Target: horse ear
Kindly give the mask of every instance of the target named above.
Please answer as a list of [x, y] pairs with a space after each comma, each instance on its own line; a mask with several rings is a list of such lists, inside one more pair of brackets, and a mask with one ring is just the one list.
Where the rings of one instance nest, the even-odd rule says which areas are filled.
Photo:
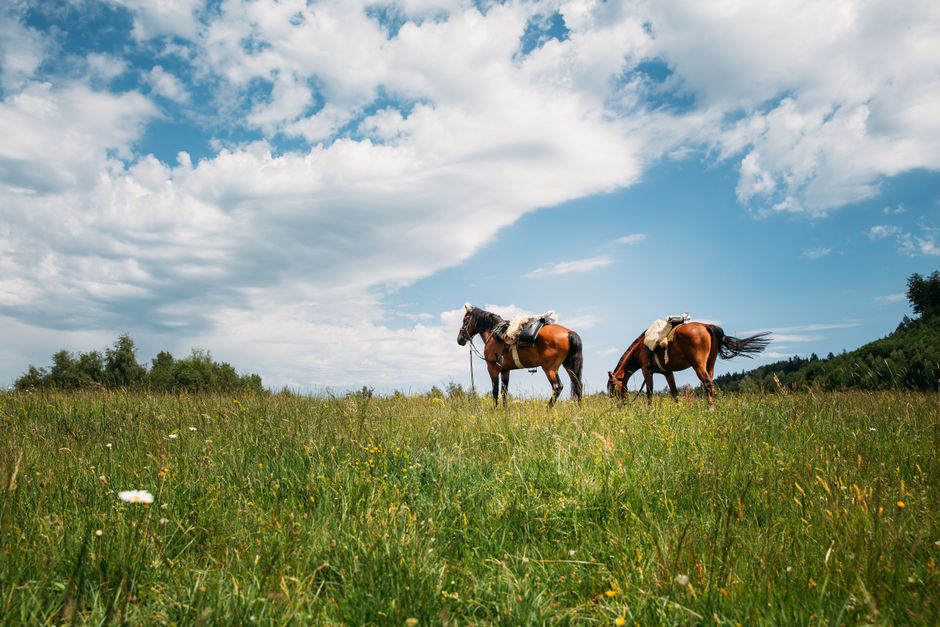
[[612, 371], [608, 371], [609, 378], [613, 378], [613, 375]]

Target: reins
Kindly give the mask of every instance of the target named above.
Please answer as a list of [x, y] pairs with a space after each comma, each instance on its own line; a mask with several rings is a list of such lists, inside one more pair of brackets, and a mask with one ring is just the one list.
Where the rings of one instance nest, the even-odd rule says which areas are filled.
[[639, 388], [638, 389], [634, 397], [633, 401], [636, 401], [646, 384], [645, 377], [643, 381], [643, 382]]

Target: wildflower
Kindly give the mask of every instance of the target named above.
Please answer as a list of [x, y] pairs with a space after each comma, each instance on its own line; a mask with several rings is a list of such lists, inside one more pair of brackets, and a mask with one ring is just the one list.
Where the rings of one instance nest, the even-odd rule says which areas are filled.
[[622, 627], [626, 622], [624, 617], [620, 616], [619, 616], [614, 620], [614, 624], [618, 627]]
[[573, 557], [576, 555], [576, 551], [574, 550], [569, 550], [568, 555], [569, 553], [569, 556]]
[[106, 476], [102, 475], [98, 477], [100, 482], [104, 484], [108, 483], [107, 482], [107, 480]]
[[111, 449], [112, 447], [112, 443], [107, 443], [106, 446], [106, 448]]
[[130, 491], [122, 491], [118, 493], [118, 497], [122, 500], [128, 502], [141, 503], [147, 505], [153, 502], [154, 496], [145, 490], [132, 490]]
[[197, 427], [193, 426], [191, 426], [190, 425], [189, 430], [194, 432], [195, 431], [197, 430]]
[[684, 586], [688, 585], [689, 581], [689, 580], [688, 576], [684, 574], [681, 574], [676, 576], [676, 581], [679, 585]]
[[904, 502], [900, 500], [898, 501], [897, 502], [897, 507], [900, 509], [904, 509], [906, 506]]
[[612, 589], [607, 589], [604, 594], [608, 597], [611, 598], [617, 595], [617, 591]]
[[98, 528], [95, 532], [95, 536], [97, 537], [101, 537], [103, 534], [103, 530], [99, 529]]
[[170, 439], [176, 439], [178, 438], [178, 434], [174, 433], [172, 433], [167, 436]]
[[169, 522], [167, 518], [161, 518], [159, 521], [159, 523], [161, 527], [165, 527], [168, 522]]

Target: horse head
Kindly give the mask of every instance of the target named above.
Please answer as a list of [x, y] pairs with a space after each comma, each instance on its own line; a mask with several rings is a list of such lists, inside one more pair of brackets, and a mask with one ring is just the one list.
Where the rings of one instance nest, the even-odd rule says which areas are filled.
[[625, 382], [627, 378], [618, 378], [612, 371], [608, 371], [608, 395], [613, 398], [623, 399], [626, 394]]
[[475, 319], [473, 315], [473, 311], [468, 302], [465, 306], [465, 313], [461, 327], [458, 333], [457, 344], [463, 346], [472, 339], [473, 335], [476, 333], [475, 324]]

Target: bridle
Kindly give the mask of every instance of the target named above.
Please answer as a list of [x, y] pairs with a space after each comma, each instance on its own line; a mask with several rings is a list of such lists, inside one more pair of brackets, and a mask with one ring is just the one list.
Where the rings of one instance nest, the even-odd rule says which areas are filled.
[[468, 325], [472, 320], [472, 317], [469, 312], [465, 315], [464, 320], [458, 335], [458, 339], [464, 339], [472, 345], [473, 338], [469, 333], [467, 329]]
[[[629, 391], [627, 387], [627, 382], [630, 377], [624, 377], [616, 382], [619, 384], [620, 392], [617, 396], [619, 400], [625, 400], [629, 395]], [[646, 386], [645, 377], [637, 390], [633, 398], [633, 402], [637, 399]]]
[[[473, 316], [468, 313], [465, 317], [457, 338], [466, 340], [471, 352], [484, 361], [488, 363], [491, 361], [486, 358], [484, 354], [486, 346], [493, 337], [492, 334], [489, 339], [484, 342], [483, 352], [476, 347], [473, 341], [473, 337], [469, 332], [467, 328], [470, 322], [474, 321]], [[493, 362], [499, 364], [498, 360]], [[477, 335], [475, 331], [473, 335]]]

